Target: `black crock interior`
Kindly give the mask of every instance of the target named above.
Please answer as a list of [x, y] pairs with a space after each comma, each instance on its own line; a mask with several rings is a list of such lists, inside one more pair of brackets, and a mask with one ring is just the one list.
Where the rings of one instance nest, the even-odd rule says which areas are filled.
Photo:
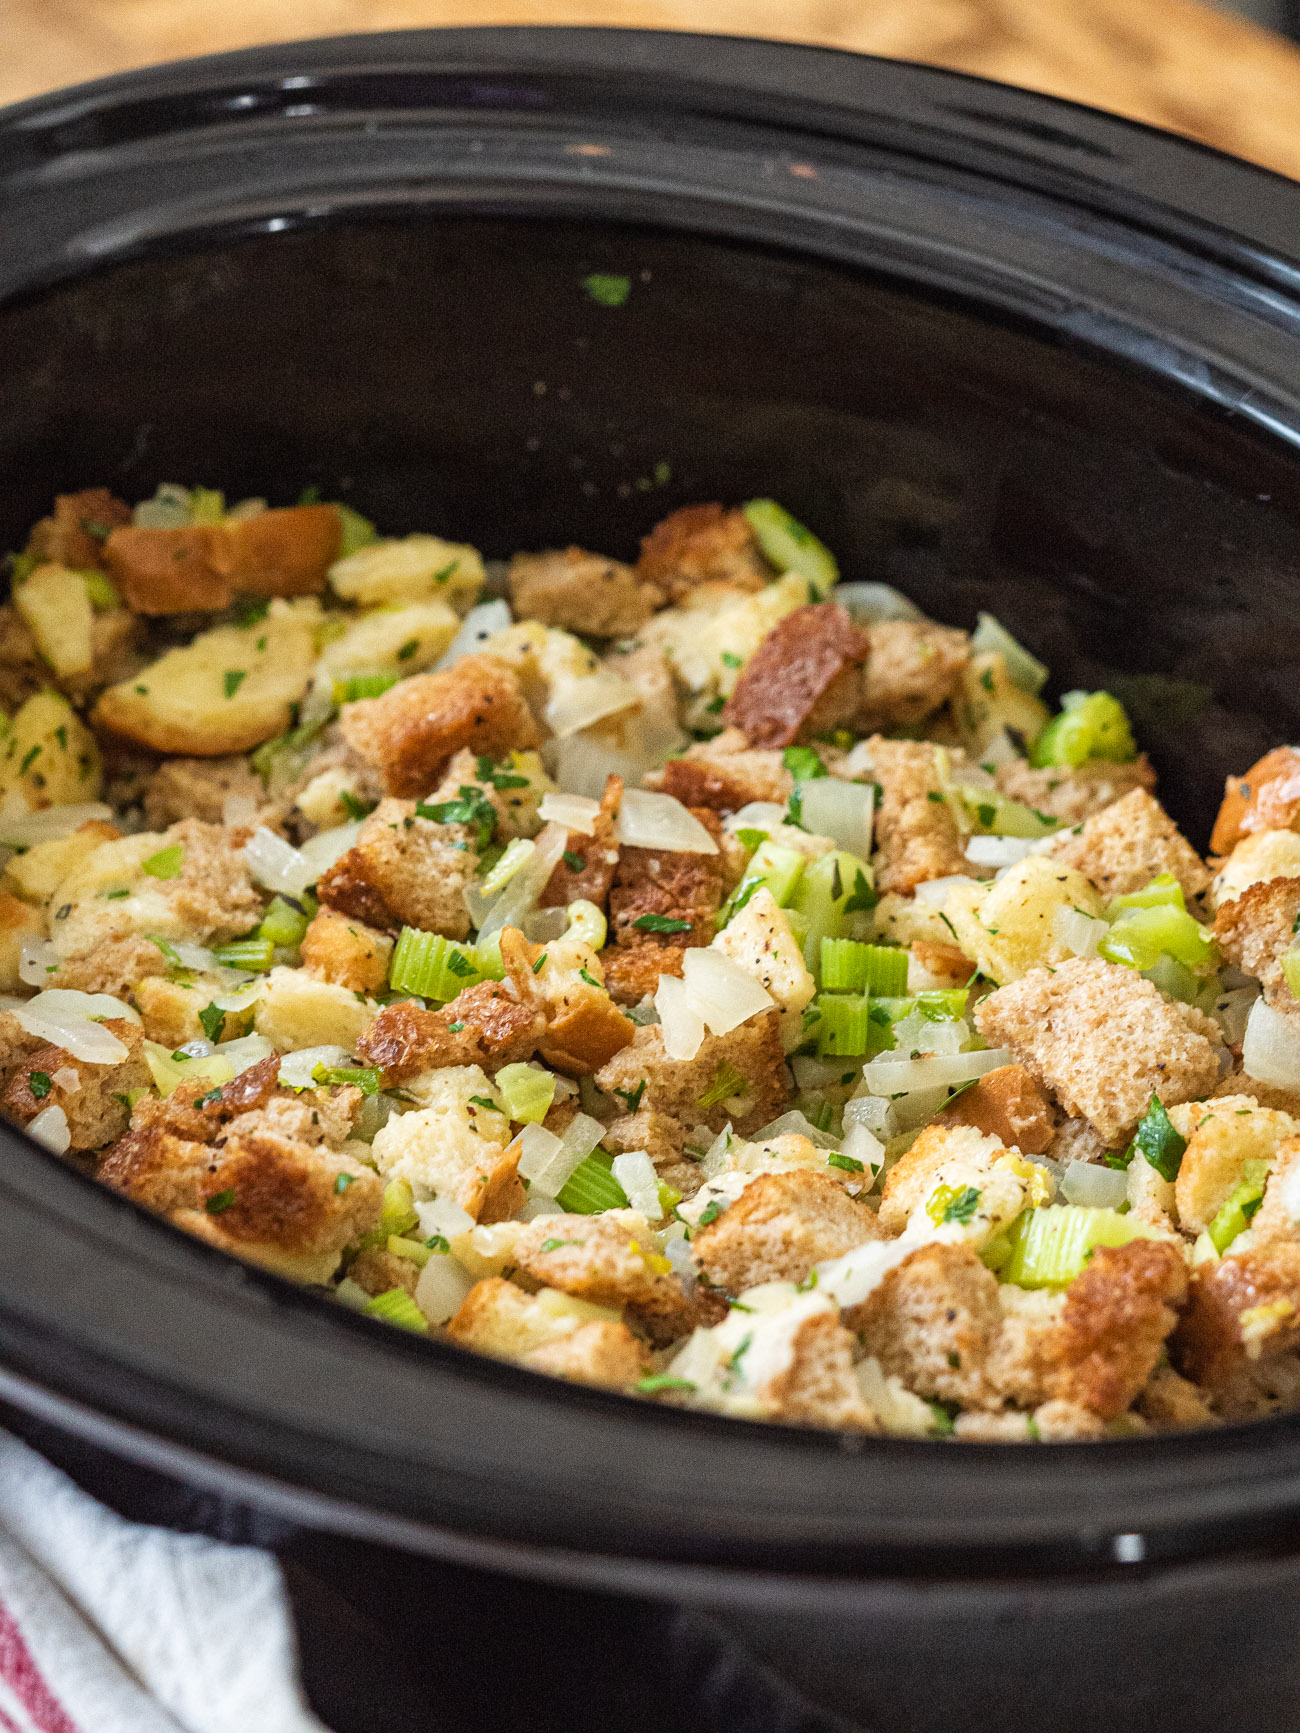
[[[683, 501], [775, 494], [837, 549], [846, 578], [896, 582], [938, 618], [969, 626], [988, 607], [1052, 667], [1055, 687], [1106, 685], [1126, 698], [1174, 812], [1203, 845], [1225, 774], [1300, 729], [1296, 620], [1300, 576], [1295, 268], [1279, 239], [1300, 213], [1300, 190], [1191, 146], [1082, 110], [921, 69], [769, 45], [600, 32], [479, 31], [296, 45], [143, 74], [28, 105], [0, 120], [0, 212], [6, 251], [0, 324], [0, 545], [15, 545], [56, 491], [101, 482], [134, 499], [173, 479], [289, 502], [308, 484], [355, 504], [391, 532], [427, 527], [495, 554], [573, 541], [630, 558], [652, 522]], [[1149, 1558], [1283, 1541], [1299, 1507], [1300, 1426], [1288, 1419], [1204, 1437], [1027, 1452], [837, 1439], [651, 1410], [385, 1333], [193, 1245], [4, 1132], [0, 1188], [0, 1356], [33, 1402], [37, 1386], [96, 1415], [228, 1465], [415, 1524], [527, 1547], [812, 1573], [1104, 1568], [1119, 1534], [1143, 1533]], [[605, 306], [584, 285], [594, 273], [629, 278], [626, 302]]]

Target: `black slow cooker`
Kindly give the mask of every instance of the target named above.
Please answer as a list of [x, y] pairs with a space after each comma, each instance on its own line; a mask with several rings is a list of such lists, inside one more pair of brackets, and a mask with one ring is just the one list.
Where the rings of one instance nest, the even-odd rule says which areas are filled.
[[[1300, 187], [1199, 146], [1090, 110], [935, 70], [791, 46], [641, 32], [492, 29], [369, 36], [261, 49], [129, 75], [23, 104], [0, 115], [0, 546], [14, 546], [57, 491], [101, 483], [132, 499], [174, 479], [290, 502], [312, 484], [393, 530], [433, 529], [501, 554], [574, 542], [628, 557], [652, 522], [686, 501], [775, 495], [837, 550], [846, 577], [894, 582], [936, 617], [968, 626], [987, 607], [1051, 667], [1057, 688], [1103, 686], [1122, 695], [1159, 769], [1164, 799], [1201, 847], [1227, 774], [1300, 729]], [[1015, 1448], [840, 1437], [668, 1411], [542, 1378], [372, 1324], [194, 1243], [6, 1129], [0, 1132], [0, 1397], [132, 1461], [319, 1528], [511, 1574], [704, 1606], [818, 1702], [895, 1727], [1293, 1727], [1300, 1702], [1300, 1416], [1157, 1440]]]

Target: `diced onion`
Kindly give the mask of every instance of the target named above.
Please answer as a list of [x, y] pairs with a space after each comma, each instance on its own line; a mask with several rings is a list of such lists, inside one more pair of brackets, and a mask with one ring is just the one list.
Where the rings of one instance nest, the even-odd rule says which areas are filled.
[[96, 1064], [118, 1064], [128, 1057], [128, 1047], [99, 1022], [90, 1019], [127, 1019], [137, 1023], [141, 1020], [135, 1011], [107, 995], [83, 993], [71, 990], [50, 989], [14, 1009], [13, 1015], [26, 1032], [65, 1049], [73, 1058]]
[[891, 1104], [889, 1100], [876, 1096], [855, 1096], [844, 1105], [843, 1120], [846, 1136], [850, 1128], [856, 1125], [864, 1126], [875, 1134], [889, 1135], [889, 1128]]
[[517, 1172], [533, 1186], [541, 1175], [560, 1153], [561, 1140], [556, 1134], [546, 1131], [541, 1125], [525, 1125], [516, 1140], [520, 1150]]
[[417, 1201], [414, 1206], [420, 1223], [420, 1234], [425, 1238], [441, 1235], [449, 1239], [458, 1234], [472, 1232], [476, 1221], [462, 1208], [445, 1196], [426, 1201]]
[[649, 1222], [662, 1219], [663, 1211], [659, 1198], [659, 1180], [652, 1161], [646, 1151], [634, 1151], [617, 1155], [612, 1164], [612, 1175], [626, 1194], [630, 1207], [645, 1215]]
[[785, 1135], [800, 1135], [809, 1139], [816, 1147], [837, 1152], [841, 1146], [841, 1140], [815, 1127], [800, 1110], [795, 1109], [787, 1112], [750, 1135], [747, 1140], [755, 1143], [766, 1142]]
[[805, 1055], [796, 1054], [788, 1061], [794, 1074], [797, 1089], [801, 1092], [819, 1090], [838, 1084], [845, 1071], [845, 1063], [842, 1059], [831, 1064]]
[[1213, 1014], [1220, 1025], [1226, 1043], [1233, 1046], [1240, 1046], [1243, 1040], [1250, 1012], [1260, 995], [1258, 982], [1246, 986], [1230, 988], [1220, 993], [1216, 1001]]
[[674, 1272], [682, 1282], [688, 1294], [693, 1292], [698, 1276], [698, 1268], [690, 1248], [690, 1242], [683, 1233], [670, 1237], [665, 1236], [664, 1255], [673, 1267]]
[[770, 802], [753, 801], [748, 803], [723, 820], [724, 829], [732, 834], [743, 829], [755, 829], [770, 833], [779, 829], [784, 825], [787, 813], [786, 807]]
[[525, 1126], [517, 1140], [522, 1148], [519, 1164], [519, 1173], [529, 1180], [534, 1191], [552, 1199], [561, 1191], [576, 1168], [597, 1146], [604, 1134], [604, 1125], [585, 1114], [578, 1113], [561, 1139], [538, 1125]]
[[900, 620], [922, 621], [926, 617], [912, 601], [892, 586], [878, 582], [853, 582], [837, 584], [832, 598], [846, 608], [854, 622], [862, 626]]
[[723, 952], [711, 946], [688, 948], [683, 955], [683, 969], [688, 1003], [714, 1035], [724, 1035], [775, 1003], [771, 996], [752, 974]]
[[559, 939], [566, 934], [569, 926], [567, 912], [562, 906], [532, 911], [523, 917], [522, 930], [530, 943], [546, 944]]
[[1247, 1022], [1242, 1047], [1242, 1064], [1247, 1076], [1267, 1085], [1290, 1090], [1300, 1090], [1300, 1018], [1289, 1018], [1274, 1010], [1260, 997], [1251, 1008]]
[[455, 665], [462, 657], [480, 651], [489, 638], [513, 624], [510, 605], [503, 598], [480, 604], [470, 609], [461, 623], [459, 630], [442, 656], [434, 666], [433, 672], [443, 672]]
[[694, 1058], [703, 1042], [705, 1031], [703, 1020], [691, 1001], [685, 980], [669, 975], [660, 975], [654, 1001], [663, 1032], [664, 1051], [673, 1060], [689, 1060]]
[[841, 1155], [862, 1162], [864, 1169], [873, 1175], [878, 1174], [884, 1163], [886, 1152], [884, 1146], [870, 1129], [863, 1123], [852, 1123], [846, 1127], [845, 1134], [841, 1147]]
[[221, 1044], [219, 1049], [220, 1055], [234, 1066], [234, 1075], [239, 1075], [244, 1071], [270, 1057], [274, 1051], [272, 1044], [267, 1038], [257, 1034], [252, 1034]]
[[[500, 893], [535, 851], [535, 845], [530, 839], [516, 838], [509, 843], [504, 852], [483, 880], [480, 889], [482, 895], [488, 899]], [[542, 817], [547, 817], [543, 809]]]
[[997, 652], [1003, 656], [1007, 675], [1013, 684], [1036, 697], [1049, 677], [1049, 669], [1022, 646], [995, 617], [986, 612], [979, 612], [976, 630], [971, 639], [971, 648], [980, 653]]
[[864, 858], [870, 855], [875, 792], [873, 784], [846, 781], [833, 775], [795, 784], [802, 801], [801, 822], [810, 833], [831, 837], [839, 847]]
[[545, 707], [545, 720], [554, 735], [562, 739], [589, 727], [607, 717], [640, 706], [640, 696], [632, 685], [610, 670], [600, 669], [582, 678], [557, 683]]
[[976, 865], [999, 868], [1016, 865], [1034, 851], [1035, 843], [1022, 838], [987, 835], [971, 835], [965, 849], [965, 858]]
[[26, 1128], [28, 1135], [53, 1153], [61, 1155], [68, 1151], [71, 1141], [70, 1132], [64, 1108], [56, 1104], [51, 1104], [41, 1111]]
[[244, 856], [252, 877], [271, 891], [297, 897], [314, 882], [321, 870], [303, 853], [264, 826], [259, 826], [244, 849]]
[[63, 839], [71, 835], [84, 824], [93, 821], [110, 821], [114, 817], [111, 808], [101, 803], [80, 803], [47, 808], [38, 812], [0, 817], [0, 843], [15, 848], [30, 848], [44, 842]]
[[1108, 923], [1069, 906], [1058, 907], [1053, 917], [1053, 936], [1060, 945], [1075, 957], [1084, 958], [1096, 956], [1099, 942], [1109, 930]]
[[231, 1013], [239, 1013], [248, 1009], [261, 997], [265, 983], [263, 977], [254, 977], [247, 981], [236, 985], [215, 995], [211, 1002], [217, 1009]]
[[692, 815], [682, 803], [670, 795], [638, 789], [625, 789], [616, 826], [617, 840], [624, 845], [673, 852], [718, 854], [718, 846], [701, 822]]
[[479, 945], [508, 926], [522, 927], [523, 917], [534, 909], [567, 845], [567, 831], [556, 825], [548, 825], [536, 840], [534, 850], [498, 896], [491, 900], [483, 898], [474, 887], [466, 888], [465, 903], [478, 930]]
[[421, 1271], [415, 1290], [415, 1302], [430, 1325], [443, 1325], [453, 1317], [474, 1285], [474, 1280], [456, 1258], [448, 1254], [433, 1252]]
[[361, 821], [356, 821], [318, 833], [304, 842], [298, 852], [310, 865], [312, 876], [306, 883], [312, 883], [354, 845], [361, 828]]
[[1099, 1164], [1071, 1160], [1066, 1166], [1060, 1190], [1067, 1203], [1088, 1207], [1117, 1209], [1127, 1200], [1127, 1173], [1122, 1170], [1111, 1169]]
[[282, 1055], [277, 1079], [281, 1085], [297, 1089], [314, 1087], [313, 1071], [318, 1065], [328, 1069], [353, 1066], [355, 1062], [352, 1054], [342, 1046], [328, 1044], [304, 1049]]
[[863, 1083], [868, 1093], [887, 1097], [933, 1087], [953, 1085], [974, 1080], [989, 1071], [1014, 1062], [1015, 1056], [1009, 1049], [989, 1049], [981, 1051], [946, 1055], [933, 1055], [914, 1060], [897, 1061], [884, 1059], [871, 1062], [863, 1067]]
[[981, 882], [966, 875], [951, 875], [923, 882], [915, 888], [915, 902], [924, 906], [941, 907], [951, 892], [959, 887], [977, 885]]
[[223, 800], [222, 821], [224, 826], [232, 828], [252, 826], [258, 810], [258, 803], [254, 796], [247, 794], [227, 794]]
[[543, 820], [563, 825], [567, 829], [592, 837], [595, 833], [595, 822], [600, 812], [600, 802], [590, 797], [557, 791], [545, 793], [538, 809]]
[[39, 987], [45, 984], [50, 973], [57, 969], [60, 961], [58, 953], [48, 941], [43, 939], [27, 939], [22, 945], [19, 967], [19, 977], [26, 984]]
[[82, 1086], [80, 1073], [71, 1066], [60, 1066], [51, 1074], [53, 1083], [67, 1094], [75, 1094], [80, 1092]]

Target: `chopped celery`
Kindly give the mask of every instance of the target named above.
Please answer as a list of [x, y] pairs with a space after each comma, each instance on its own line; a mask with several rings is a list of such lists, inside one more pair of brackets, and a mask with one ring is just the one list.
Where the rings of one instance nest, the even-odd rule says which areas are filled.
[[420, 1241], [397, 1235], [390, 1235], [387, 1241], [387, 1249], [392, 1255], [414, 1263], [422, 1268], [432, 1254], [432, 1249]]
[[1050, 835], [1059, 828], [1058, 820], [987, 788], [961, 786], [958, 791], [965, 807], [982, 832], [996, 836], [1035, 841]]
[[381, 696], [399, 681], [399, 675], [387, 673], [353, 674], [333, 680], [332, 697], [334, 704], [338, 705]]
[[380, 1219], [376, 1230], [383, 1241], [392, 1235], [405, 1236], [412, 1227], [418, 1226], [418, 1216], [414, 1206], [414, 1194], [409, 1182], [399, 1177], [388, 1181], [384, 1187]]
[[1048, 668], [1024, 648], [995, 617], [986, 612], [979, 612], [976, 631], [972, 634], [971, 648], [978, 653], [997, 652], [1003, 656], [1008, 678], [1020, 689], [1036, 697], [1050, 676]]
[[[1150, 980], [1166, 995], [1187, 1004], [1196, 1004], [1205, 986], [1204, 982], [1183, 964], [1167, 954], [1162, 954], [1151, 967], [1140, 971], [1145, 978]], [[1214, 1002], [1211, 998], [1211, 1010]]]
[[839, 578], [836, 559], [816, 536], [774, 500], [756, 499], [746, 503], [742, 509], [766, 559], [781, 573], [795, 572], [807, 579], [814, 599], [824, 599]]
[[427, 1333], [428, 1324], [411, 1294], [403, 1287], [395, 1287], [371, 1299], [362, 1309], [363, 1315], [418, 1333]]
[[220, 524], [225, 514], [225, 497], [223, 491], [196, 487], [191, 490], [190, 501], [191, 524], [203, 526], [215, 526]]
[[1300, 998], [1300, 950], [1291, 950], [1284, 954], [1281, 960], [1281, 967], [1284, 979], [1293, 997]]
[[443, 1002], [451, 1001], [466, 987], [477, 983], [485, 973], [476, 954], [467, 948], [438, 934], [404, 926], [395, 947], [390, 965], [389, 982], [393, 990]]
[[785, 748], [782, 755], [782, 766], [790, 772], [796, 782], [807, 781], [827, 777], [829, 773], [819, 753], [811, 746], [796, 745]]
[[371, 1067], [330, 1067], [317, 1063], [312, 1072], [312, 1081], [320, 1086], [354, 1086], [360, 1089], [363, 1095], [371, 1096], [379, 1094], [381, 1076], [379, 1070]]
[[761, 842], [750, 860], [740, 883], [727, 906], [721, 925], [725, 925], [732, 916], [743, 908], [757, 889], [766, 887], [780, 907], [784, 907], [796, 893], [805, 871], [806, 857], [798, 851], [775, 844], [766, 839]]
[[1128, 716], [1117, 699], [1105, 691], [1096, 693], [1072, 692], [1063, 695], [1061, 712], [1050, 721], [1035, 741], [1029, 755], [1032, 767], [1044, 768], [1058, 765], [1076, 767], [1090, 760], [1098, 759], [1116, 762], [1129, 762], [1138, 755]]
[[498, 1073], [495, 1080], [510, 1119], [519, 1124], [541, 1124], [553, 1103], [556, 1089], [556, 1078], [552, 1073], [522, 1062], [505, 1066]]
[[827, 991], [868, 992], [887, 996], [905, 994], [907, 982], [908, 953], [898, 947], [869, 944], [850, 939], [823, 938], [821, 942], [822, 987]]
[[1172, 1183], [1176, 1180], [1187, 1143], [1174, 1127], [1158, 1096], [1154, 1097], [1137, 1129], [1129, 1154], [1130, 1162], [1133, 1153], [1141, 1153], [1145, 1159], [1163, 1178]]
[[338, 558], [342, 559], [379, 540], [375, 525], [352, 508], [338, 502], [329, 502], [341, 521], [342, 535]]
[[556, 1201], [566, 1213], [595, 1214], [613, 1208], [627, 1208], [629, 1200], [609, 1169], [610, 1156], [603, 1161], [594, 1153], [584, 1158], [575, 1168], [557, 1195]]
[[257, 938], [270, 941], [274, 947], [292, 948], [300, 945], [317, 907], [315, 899], [304, 893], [301, 906], [277, 894], [268, 907], [257, 930]]
[[180, 1055], [156, 1043], [145, 1040], [145, 1058], [154, 1084], [160, 1095], [167, 1097], [179, 1086], [207, 1082], [217, 1086], [231, 1080], [236, 1073], [232, 1062], [219, 1051], [203, 1058]]
[[1056, 1205], [1023, 1211], [1009, 1230], [1011, 1253], [999, 1272], [1001, 1280], [1025, 1288], [1064, 1288], [1083, 1270], [1092, 1251], [1099, 1246], [1118, 1247], [1140, 1237], [1153, 1237], [1153, 1231], [1130, 1216], [1121, 1215], [1115, 1210], [1074, 1205]]
[[264, 972], [272, 968], [275, 945], [271, 937], [250, 937], [215, 948], [214, 955], [223, 966], [254, 972]]
[[479, 888], [483, 897], [494, 896], [507, 885], [514, 875], [535, 852], [535, 842], [522, 838], [515, 838], [506, 846], [502, 848], [498, 857], [486, 873]]
[[941, 1022], [959, 1020], [965, 1016], [970, 990], [964, 988], [926, 990], [916, 994], [915, 1007], [928, 1021]]
[[100, 612], [111, 611], [121, 607], [121, 598], [115, 586], [105, 573], [97, 570], [88, 570], [83, 573], [87, 594], [93, 609]]
[[865, 1055], [869, 1041], [869, 1001], [865, 995], [822, 993], [817, 1002], [820, 1020], [817, 1026], [818, 1055], [823, 1057], [830, 1056], [857, 1057]]
[[1146, 909], [1171, 905], [1183, 911], [1186, 906], [1183, 890], [1178, 880], [1171, 873], [1162, 873], [1151, 880], [1148, 884], [1137, 891], [1118, 896], [1112, 899], [1106, 910], [1106, 919], [1116, 921], [1121, 910], [1138, 908]]
[[184, 847], [180, 844], [174, 844], [157, 852], [142, 862], [140, 870], [147, 875], [163, 880], [169, 880], [179, 877], [183, 871], [184, 859]]
[[663, 1216], [671, 1218], [676, 1207], [682, 1200], [683, 1195], [665, 1182], [660, 1180], [657, 1188], [659, 1205]]
[[821, 967], [821, 943], [824, 938], [846, 938], [847, 915], [860, 909], [867, 910], [875, 903], [870, 870], [860, 857], [841, 850], [835, 850], [808, 864], [792, 899], [792, 906], [807, 919], [808, 926], [804, 946], [805, 963], [815, 974]]
[[916, 1001], [908, 997], [872, 995], [868, 1016], [869, 1026], [867, 1056], [871, 1056], [896, 1048], [895, 1024], [901, 1021], [916, 1008]]
[[1191, 969], [1203, 968], [1213, 962], [1216, 954], [1212, 934], [1184, 910], [1168, 903], [1150, 907], [1125, 909], [1098, 945], [1098, 955], [1108, 961], [1141, 970], [1152, 968], [1161, 954], [1167, 954]]
[[1233, 1241], [1247, 1228], [1261, 1204], [1269, 1170], [1269, 1163], [1261, 1159], [1251, 1159], [1243, 1163], [1243, 1176], [1209, 1224], [1207, 1231], [1216, 1251], [1222, 1255]]

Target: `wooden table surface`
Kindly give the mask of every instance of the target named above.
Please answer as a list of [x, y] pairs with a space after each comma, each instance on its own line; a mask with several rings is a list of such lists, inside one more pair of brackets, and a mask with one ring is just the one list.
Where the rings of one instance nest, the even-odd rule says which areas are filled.
[[1300, 51], [1277, 36], [1190, 0], [0, 0], [0, 103], [155, 61], [274, 41], [365, 30], [488, 23], [562, 23], [660, 27], [793, 39], [942, 65], [1079, 100], [1178, 131], [1297, 177], [1300, 173]]

